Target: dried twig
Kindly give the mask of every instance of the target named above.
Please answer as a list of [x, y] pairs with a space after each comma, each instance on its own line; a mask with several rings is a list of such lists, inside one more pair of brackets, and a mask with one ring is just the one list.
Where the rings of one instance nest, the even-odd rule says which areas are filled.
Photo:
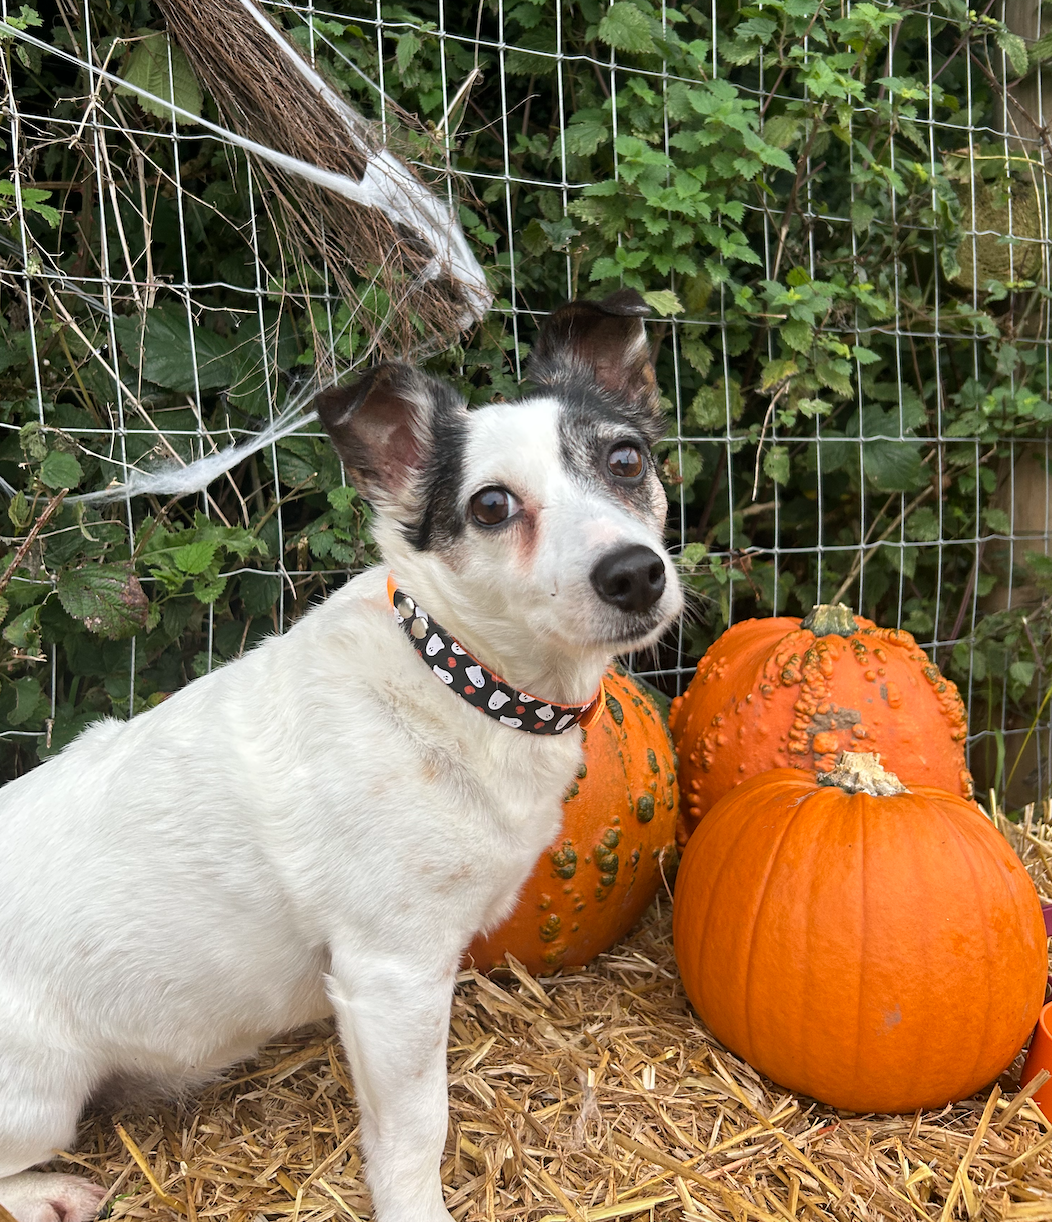
[[0, 579], [0, 595], [6, 589], [16, 571], [40, 533], [60, 506], [69, 490], [63, 489], [50, 499], [42, 512], [35, 522], [15, 553], [7, 568]]

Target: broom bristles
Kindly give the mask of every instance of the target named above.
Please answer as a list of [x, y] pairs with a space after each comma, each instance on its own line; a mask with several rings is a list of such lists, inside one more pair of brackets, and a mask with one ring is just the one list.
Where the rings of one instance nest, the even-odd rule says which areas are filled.
[[[380, 141], [374, 127], [331, 87], [252, 0], [159, 0], [159, 9], [233, 130], [251, 141], [275, 193], [288, 236], [307, 260], [313, 251], [322, 256], [342, 295], [361, 306], [365, 287], [379, 286], [390, 304], [385, 318], [361, 309], [359, 319], [372, 333], [372, 345], [384, 356], [406, 356], [417, 350], [451, 345], [465, 328], [480, 320], [492, 302], [492, 294], [452, 212]], [[348, 265], [368, 282], [364, 286], [346, 273]]]

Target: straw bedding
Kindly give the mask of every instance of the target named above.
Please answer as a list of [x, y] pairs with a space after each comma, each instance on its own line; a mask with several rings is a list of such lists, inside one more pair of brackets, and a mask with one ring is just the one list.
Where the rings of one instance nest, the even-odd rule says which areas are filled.
[[[450, 1039], [451, 1124], [442, 1174], [450, 1210], [459, 1221], [521, 1219], [525, 1222], [596, 1222], [614, 1218], [706, 1220], [978, 1218], [1052, 1220], [1052, 1123], [1015, 1091], [1020, 1061], [983, 1095], [937, 1112], [903, 1116], [853, 1116], [783, 1091], [716, 1044], [693, 1015], [679, 985], [671, 947], [670, 902], [661, 895], [635, 934], [584, 971], [538, 982], [515, 965], [495, 980], [464, 970], [458, 980]], [[85, 1118], [76, 1153], [55, 1166], [86, 1168], [110, 1186], [113, 1218], [280, 1220], [368, 1219], [371, 1213], [357, 1146], [357, 1109], [332, 1026], [318, 1026], [277, 1041], [201, 1095], [180, 1105], [100, 1112]], [[1052, 831], [1046, 819], [1017, 827], [997, 818], [1032, 872], [1043, 898], [1052, 890]]]

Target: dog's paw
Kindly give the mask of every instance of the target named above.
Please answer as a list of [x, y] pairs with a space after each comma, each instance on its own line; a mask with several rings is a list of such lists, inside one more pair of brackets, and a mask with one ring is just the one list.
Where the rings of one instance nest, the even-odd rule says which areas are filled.
[[0, 1180], [0, 1202], [17, 1222], [90, 1222], [95, 1218], [106, 1189], [77, 1176], [53, 1173], [26, 1172]]

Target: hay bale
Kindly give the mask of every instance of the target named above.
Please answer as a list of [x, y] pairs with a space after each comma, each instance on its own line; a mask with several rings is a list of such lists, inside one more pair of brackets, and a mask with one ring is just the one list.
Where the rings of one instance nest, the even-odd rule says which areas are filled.
[[[459, 974], [450, 1039], [451, 1125], [442, 1172], [449, 1208], [459, 1221], [593, 1222], [617, 1218], [671, 1221], [778, 1219], [1052, 1218], [1052, 1124], [1030, 1103], [1014, 1099], [1012, 1073], [986, 1094], [938, 1111], [906, 1116], [854, 1116], [794, 1095], [763, 1078], [716, 1043], [688, 1008], [672, 956], [669, 902], [661, 897], [636, 933], [586, 970], [537, 982], [517, 967], [495, 981], [468, 970]], [[73, 1169], [87, 1167], [111, 1187], [113, 1217], [164, 1219], [366, 1219], [372, 1216], [357, 1147], [358, 1115], [332, 1026], [322, 1025], [276, 1042], [196, 1099], [171, 1107], [120, 1113], [123, 1139], [108, 1112], [85, 1120]], [[1045, 823], [1038, 830], [1005, 825], [1048, 894], [1052, 832]]]

